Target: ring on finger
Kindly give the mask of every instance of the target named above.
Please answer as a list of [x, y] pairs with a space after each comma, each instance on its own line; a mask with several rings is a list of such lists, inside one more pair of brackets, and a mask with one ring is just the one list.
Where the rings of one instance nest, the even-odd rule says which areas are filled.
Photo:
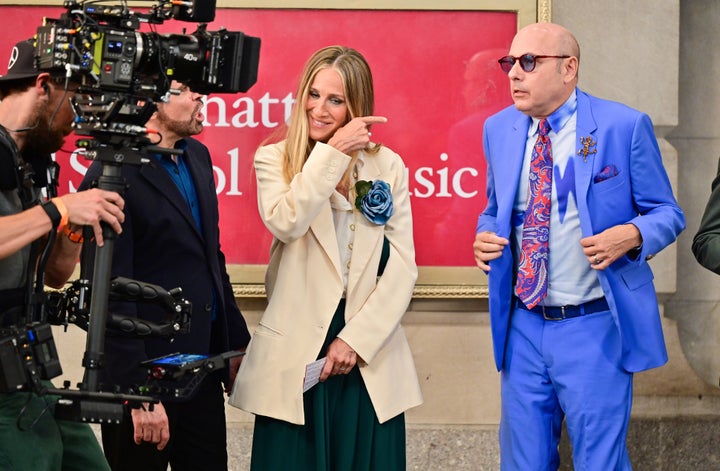
[[597, 265], [598, 263], [599, 265], [600, 261], [597, 256], [598, 255], [594, 255], [593, 258], [593, 264]]

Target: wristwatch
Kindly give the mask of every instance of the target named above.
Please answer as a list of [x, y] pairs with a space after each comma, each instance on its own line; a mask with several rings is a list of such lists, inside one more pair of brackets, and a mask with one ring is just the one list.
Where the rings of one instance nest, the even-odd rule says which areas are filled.
[[41, 205], [43, 209], [51, 220], [53, 228], [57, 229], [61, 222], [62, 216], [56, 205], [51, 200], [47, 200], [49, 201], [42, 202]]

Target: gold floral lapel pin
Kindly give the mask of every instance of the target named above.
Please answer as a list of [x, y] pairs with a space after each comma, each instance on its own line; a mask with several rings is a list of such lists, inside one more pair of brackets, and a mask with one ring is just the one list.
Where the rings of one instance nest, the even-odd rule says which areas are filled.
[[597, 154], [596, 146], [597, 142], [590, 137], [580, 137], [580, 142], [583, 148], [578, 151], [576, 155], [581, 155], [583, 158], [583, 162], [587, 163], [587, 155]]

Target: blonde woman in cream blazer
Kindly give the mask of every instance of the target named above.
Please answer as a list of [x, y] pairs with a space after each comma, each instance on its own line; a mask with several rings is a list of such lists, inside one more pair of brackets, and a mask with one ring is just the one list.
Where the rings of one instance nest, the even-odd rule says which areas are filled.
[[[407, 174], [402, 158], [387, 148], [370, 143], [369, 126], [386, 120], [354, 109], [353, 94], [343, 89], [348, 74], [363, 68], [364, 60], [355, 50], [339, 47], [322, 48], [309, 60], [298, 94], [298, 109], [290, 122], [287, 140], [259, 148], [255, 157], [259, 210], [263, 221], [274, 236], [266, 278], [268, 304], [243, 360], [229, 403], [256, 415], [252, 469], [283, 469], [405, 469], [404, 411], [423, 402], [410, 348], [400, 322], [410, 302], [417, 275]], [[372, 223], [355, 205], [357, 181], [379, 181], [389, 184], [393, 208], [391, 216], [383, 223]], [[294, 125], [304, 123], [311, 149], [298, 172], [288, 181], [286, 160]], [[306, 366], [326, 356], [319, 384], [303, 393]], [[366, 117], [349, 119], [352, 114]]]

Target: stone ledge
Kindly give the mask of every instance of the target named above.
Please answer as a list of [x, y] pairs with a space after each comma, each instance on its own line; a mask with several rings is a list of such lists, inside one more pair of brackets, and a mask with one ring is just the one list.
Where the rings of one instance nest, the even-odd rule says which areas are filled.
[[[679, 470], [714, 471], [720, 469], [720, 397], [642, 397], [635, 398], [628, 438], [628, 445], [634, 471], [675, 471]], [[428, 425], [407, 423], [407, 471], [490, 471], [499, 469], [499, 449], [497, 439], [497, 425]], [[252, 439], [252, 423], [230, 421], [227, 428], [228, 438], [229, 471], [245, 471], [249, 469]], [[573, 471], [569, 442], [565, 432], [560, 446], [561, 456], [561, 471]], [[99, 427], [93, 426], [97, 435]]]
[[[714, 471], [720, 469], [720, 415], [701, 416], [687, 417], [633, 417], [628, 436], [628, 445], [634, 471], [675, 471], [679, 470]], [[407, 471], [418, 471], [433, 470], [474, 471], [499, 470], [499, 452], [497, 440], [497, 426], [458, 426], [430, 427], [409, 424], [407, 432]], [[231, 424], [228, 428], [228, 445], [230, 457], [230, 471], [244, 471], [249, 469], [252, 428], [251, 424]], [[565, 438], [561, 444], [561, 471], [572, 470], [569, 445]]]
[[[634, 471], [676, 471], [680, 470], [713, 471], [720, 469], [720, 414], [702, 415], [678, 417], [637, 417], [633, 415], [628, 436], [628, 446]], [[500, 452], [497, 444], [497, 425], [439, 426], [415, 425], [409, 424], [407, 431], [407, 471], [445, 470], [462, 471], [474, 471], [497, 470], [500, 466]], [[233, 422], [228, 424], [228, 439], [229, 471], [247, 471], [250, 467], [250, 451], [252, 443], [252, 424]], [[567, 433], [560, 445], [561, 471], [573, 470]], [[99, 436], [99, 427], [92, 425], [95, 432]]]

